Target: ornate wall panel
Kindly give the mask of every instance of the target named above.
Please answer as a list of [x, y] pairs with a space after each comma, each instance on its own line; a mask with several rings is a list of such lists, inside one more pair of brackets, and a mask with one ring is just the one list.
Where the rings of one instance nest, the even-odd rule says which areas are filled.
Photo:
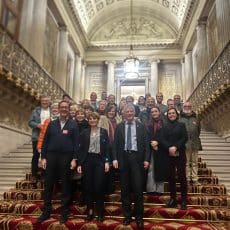
[[164, 97], [164, 101], [166, 104], [167, 99], [172, 98], [176, 94], [182, 95], [181, 73], [181, 64], [168, 64], [164, 63], [166, 64], [160, 64], [159, 67], [159, 91], [163, 93]]
[[96, 92], [98, 97], [98, 99], [100, 99], [101, 93], [102, 91], [106, 91], [107, 85], [107, 75], [103, 64], [99, 65], [88, 65], [86, 69], [86, 97], [88, 100], [91, 92]]
[[217, 25], [216, 18], [216, 11], [215, 6], [214, 6], [211, 11], [209, 16], [207, 20], [207, 35], [208, 45], [209, 51], [208, 49], [209, 55], [209, 64], [211, 64], [217, 56], [219, 52], [218, 37]]
[[56, 23], [54, 20], [54, 19], [49, 10], [47, 10], [46, 24], [45, 35], [44, 54], [43, 65], [46, 70], [52, 75], [54, 75], [55, 71], [55, 63], [57, 51], [57, 45], [58, 33], [59, 31]]

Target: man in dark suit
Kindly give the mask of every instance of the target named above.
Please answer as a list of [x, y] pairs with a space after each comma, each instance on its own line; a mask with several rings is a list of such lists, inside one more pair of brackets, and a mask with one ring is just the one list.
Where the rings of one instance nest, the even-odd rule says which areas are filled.
[[114, 141], [113, 162], [113, 166], [120, 169], [121, 195], [123, 211], [125, 219], [124, 218], [123, 224], [126, 225], [130, 224], [132, 215], [131, 208], [131, 199], [130, 194], [132, 185], [132, 190], [135, 196], [135, 215], [136, 223], [138, 228], [143, 228], [144, 224], [143, 219], [143, 175], [144, 171], [149, 167], [150, 157], [149, 143], [145, 126], [139, 121], [134, 119], [135, 113], [135, 109], [133, 105], [129, 104], [125, 106], [124, 111], [125, 121], [121, 122], [117, 127], [115, 133]]
[[79, 133], [77, 123], [73, 119], [69, 118], [69, 112], [70, 108], [69, 103], [65, 101], [61, 101], [59, 104], [59, 109], [60, 117], [53, 121], [51, 121], [47, 129], [42, 148], [41, 155], [42, 160], [41, 162], [42, 166], [46, 171], [45, 183], [44, 198], [44, 209], [42, 215], [38, 218], [37, 222], [40, 223], [48, 219], [49, 219], [51, 211], [52, 206], [51, 201], [53, 188], [57, 178], [61, 177], [60, 178], [62, 182], [61, 210], [60, 223], [66, 223], [68, 216], [68, 207], [70, 202], [71, 196], [71, 184], [70, 180], [71, 172], [76, 166], [76, 161], [78, 153], [79, 145]]

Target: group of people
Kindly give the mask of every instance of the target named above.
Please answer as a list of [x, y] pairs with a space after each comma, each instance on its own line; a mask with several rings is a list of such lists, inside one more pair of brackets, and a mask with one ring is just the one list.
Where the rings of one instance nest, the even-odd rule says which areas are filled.
[[82, 175], [82, 186], [81, 191], [87, 206], [87, 213], [86, 220], [90, 221], [94, 219], [96, 213], [98, 222], [103, 222], [104, 199], [105, 193], [112, 193], [114, 189], [114, 179], [115, 171], [119, 171], [119, 176], [121, 191], [121, 198], [124, 217], [123, 224], [128, 225], [132, 222], [131, 193], [134, 193], [134, 200], [135, 220], [138, 228], [143, 228], [144, 224], [143, 219], [143, 192], [153, 195], [161, 195], [164, 191], [164, 182], [169, 182], [170, 198], [165, 207], [171, 208], [177, 206], [176, 191], [176, 173], [181, 187], [181, 209], [187, 209], [187, 183], [197, 183], [197, 166], [198, 150], [202, 149], [199, 137], [200, 131], [200, 126], [198, 118], [192, 110], [191, 102], [182, 103], [179, 95], [175, 95], [173, 99], [167, 99], [167, 105], [163, 105], [163, 93], [158, 93], [155, 98], [150, 95], [141, 96], [135, 105], [132, 95], [121, 99], [119, 106], [115, 102], [115, 96], [102, 93], [101, 100], [97, 102], [97, 94], [92, 92], [89, 100], [83, 100], [80, 105], [73, 103], [68, 95], [63, 95], [61, 102], [50, 104], [49, 96], [41, 96], [40, 106], [35, 108], [29, 121], [29, 125], [32, 129], [32, 144], [33, 148], [32, 167], [32, 176], [33, 180], [37, 179], [39, 157], [41, 157], [41, 166], [44, 170], [45, 187], [44, 196], [44, 209], [42, 214], [38, 219], [38, 224], [50, 218], [51, 210], [52, 191], [57, 179], [62, 181], [61, 211], [60, 222], [64, 223], [68, 220], [69, 206], [73, 197], [73, 188], [71, 180], [72, 171], [76, 170], [78, 174]]

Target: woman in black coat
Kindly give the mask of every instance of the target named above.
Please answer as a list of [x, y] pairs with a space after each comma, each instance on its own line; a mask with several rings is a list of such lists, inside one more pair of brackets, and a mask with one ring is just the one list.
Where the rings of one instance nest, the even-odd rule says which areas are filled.
[[78, 159], [78, 167], [77, 169], [79, 173], [83, 173], [84, 175], [85, 190], [87, 207], [88, 214], [87, 215], [86, 220], [89, 221], [93, 220], [94, 216], [94, 200], [96, 204], [96, 209], [98, 217], [97, 220], [101, 222], [103, 221], [104, 199], [104, 182], [105, 172], [109, 172], [109, 143], [108, 134], [106, 130], [98, 127], [99, 116], [96, 112], [92, 112], [89, 116], [89, 121], [90, 128], [83, 131], [80, 135], [80, 149]]
[[148, 172], [147, 178], [146, 191], [150, 194], [157, 195], [161, 195], [164, 191], [164, 181], [168, 181], [169, 175], [168, 165], [169, 163], [169, 157], [167, 153], [168, 152], [164, 150], [160, 144], [160, 133], [165, 123], [163, 119], [160, 115], [161, 115], [160, 109], [157, 107], [153, 107], [151, 110], [151, 117], [150, 124], [147, 128], [148, 133], [150, 141], [151, 149], [151, 159], [150, 166]]
[[180, 183], [181, 189], [181, 209], [187, 209], [186, 201], [187, 193], [186, 169], [186, 161], [185, 148], [185, 144], [188, 138], [186, 129], [183, 123], [178, 122], [179, 114], [175, 108], [172, 108], [167, 111], [167, 115], [168, 121], [166, 125], [162, 128], [161, 133], [160, 143], [168, 153], [169, 157], [169, 179], [170, 199], [166, 206], [170, 208], [177, 206], [176, 195], [176, 170], [177, 168], [178, 179]]

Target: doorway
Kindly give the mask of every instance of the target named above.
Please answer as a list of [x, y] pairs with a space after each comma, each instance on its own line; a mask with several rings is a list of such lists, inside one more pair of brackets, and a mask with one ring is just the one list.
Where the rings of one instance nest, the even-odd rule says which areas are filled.
[[122, 82], [120, 82], [120, 98], [128, 96], [133, 96], [134, 98], [134, 100], [135, 104], [138, 100], [139, 96], [145, 96], [146, 91], [145, 80], [143, 79], [139, 80], [126, 80]]

